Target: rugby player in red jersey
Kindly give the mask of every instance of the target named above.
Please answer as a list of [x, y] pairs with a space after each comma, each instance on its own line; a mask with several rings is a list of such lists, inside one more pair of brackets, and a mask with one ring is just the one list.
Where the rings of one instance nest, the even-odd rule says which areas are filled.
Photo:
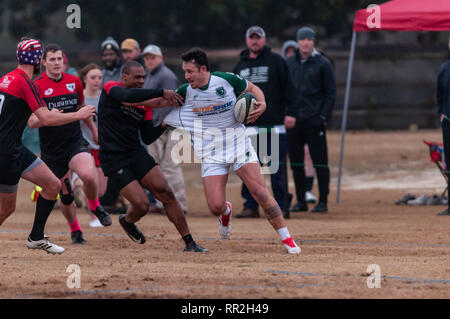
[[139, 135], [146, 144], [150, 144], [154, 141], [166, 130], [160, 126], [154, 128], [151, 120], [152, 108], [140, 106], [140, 102], [150, 106], [165, 105], [176, 105], [181, 102], [181, 97], [173, 91], [160, 89], [142, 89], [145, 77], [145, 70], [138, 62], [132, 61], [124, 65], [122, 76], [122, 82], [106, 82], [103, 88], [98, 107], [99, 144], [100, 148], [99, 155], [100, 165], [106, 176], [114, 182], [117, 187], [121, 189], [121, 193], [131, 204], [126, 213], [119, 216], [119, 222], [129, 237], [135, 242], [141, 244], [145, 243], [146, 239], [143, 233], [135, 225], [147, 212], [149, 208], [149, 200], [142, 187], [148, 189], [156, 198], [162, 202], [168, 218], [175, 226], [186, 244], [185, 251], [206, 252], [206, 249], [196, 244], [192, 237], [183, 211], [156, 162], [141, 144]]
[[[39, 127], [41, 154], [42, 159], [61, 182], [60, 196], [61, 200], [61, 209], [69, 225], [73, 244], [85, 244], [81, 228], [78, 222], [74, 200], [74, 196], [71, 186], [71, 172], [75, 172], [83, 182], [83, 186], [88, 202], [90, 210], [99, 220], [103, 226], [111, 226], [111, 218], [99, 203], [98, 194], [98, 180], [87, 142], [82, 135], [79, 120], [60, 126], [47, 127], [35, 116], [31, 116], [28, 125], [33, 128]], [[43, 65], [46, 71], [34, 81], [49, 109], [54, 109], [62, 113], [72, 113], [85, 107], [82, 82], [78, 78], [63, 72], [63, 52], [60, 46], [56, 44], [50, 44], [45, 47], [43, 58]], [[92, 119], [92, 117], [84, 121], [91, 131], [95, 142], [98, 138], [97, 129]]]
[[91, 118], [95, 113], [95, 108], [90, 106], [73, 113], [65, 114], [50, 111], [41, 97], [38, 89], [31, 79], [33, 75], [39, 73], [43, 50], [42, 43], [36, 39], [24, 38], [18, 43], [17, 50], [18, 68], [0, 78], [0, 208], [0, 225], [15, 211], [19, 178], [23, 178], [42, 187], [36, 205], [35, 217], [32, 230], [26, 241], [26, 246], [30, 249], [41, 249], [52, 254], [60, 254], [64, 252], [64, 248], [50, 242], [48, 237], [44, 235], [45, 224], [54, 206], [61, 184], [59, 180], [44, 163], [22, 144], [21, 139], [25, 127], [32, 112], [45, 126], [57, 126], [80, 120]]

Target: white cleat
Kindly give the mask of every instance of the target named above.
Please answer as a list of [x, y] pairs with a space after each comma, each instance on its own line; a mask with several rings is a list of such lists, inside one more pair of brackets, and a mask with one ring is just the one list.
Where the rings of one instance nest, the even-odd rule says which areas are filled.
[[307, 203], [316, 203], [317, 199], [313, 193], [309, 191], [305, 192], [305, 198]]
[[101, 223], [97, 217], [95, 220], [91, 220], [89, 223], [89, 226], [92, 228], [104, 227]]
[[44, 239], [43, 239], [36, 241], [31, 240], [29, 236], [26, 241], [26, 246], [30, 249], [41, 249], [51, 254], [62, 254], [65, 250], [64, 248], [52, 243], [49, 241], [47, 236], [44, 236]]
[[298, 254], [301, 252], [301, 248], [298, 246], [297, 245], [292, 238], [293, 237], [290, 237], [286, 239], [282, 241], [282, 242], [287, 250], [288, 253], [291, 254]]
[[222, 216], [224, 215], [219, 216], [218, 220], [219, 233], [223, 240], [224, 239], [230, 239], [231, 227], [232, 210], [232, 206], [230, 202], [227, 201], [226, 204], [229, 208], [230, 212], [228, 216]]

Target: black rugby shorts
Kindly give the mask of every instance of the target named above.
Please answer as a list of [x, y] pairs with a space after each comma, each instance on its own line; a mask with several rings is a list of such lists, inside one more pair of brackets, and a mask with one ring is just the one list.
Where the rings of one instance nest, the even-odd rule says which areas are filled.
[[46, 154], [42, 153], [41, 156], [42, 159], [47, 165], [55, 175], [59, 180], [68, 172], [69, 168], [69, 163], [72, 158], [76, 155], [80, 153], [85, 152], [89, 153], [88, 143], [83, 137], [79, 137], [79, 138], [73, 141], [66, 144], [65, 149], [62, 154]]
[[142, 146], [140, 149], [130, 154], [126, 154], [113, 156], [100, 156], [100, 164], [105, 174], [120, 190], [126, 186], [131, 182], [135, 180], [139, 181], [152, 169], [157, 165], [156, 161], [153, 158]]

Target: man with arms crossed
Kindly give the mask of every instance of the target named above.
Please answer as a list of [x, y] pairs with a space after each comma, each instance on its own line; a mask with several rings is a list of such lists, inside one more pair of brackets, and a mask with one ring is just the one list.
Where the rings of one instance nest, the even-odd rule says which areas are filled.
[[[205, 52], [200, 49], [193, 49], [182, 55], [184, 73], [187, 82], [176, 91], [185, 99], [185, 105], [171, 112], [164, 121], [167, 125], [183, 128], [191, 133], [193, 146], [197, 156], [202, 159], [202, 176], [207, 204], [212, 214], [219, 217], [219, 233], [223, 239], [228, 239], [231, 231], [232, 206], [226, 199], [225, 192], [230, 164], [258, 203], [262, 207], [269, 222], [278, 233], [288, 253], [297, 255], [302, 250], [296, 244], [289, 233], [280, 207], [272, 196], [267, 191], [257, 156], [248, 137], [246, 137], [244, 124], [237, 122], [234, 117], [233, 109], [237, 96], [243, 92], [250, 92], [254, 94], [258, 102], [256, 102], [257, 109], [251, 112], [248, 117], [248, 122], [253, 123], [265, 110], [266, 106], [264, 94], [256, 85], [232, 73], [210, 72], [208, 60]], [[211, 146], [205, 137], [212, 129], [220, 133], [225, 139], [214, 136], [214, 155], [206, 150]], [[233, 133], [230, 139], [229, 135], [230, 129]], [[202, 128], [198, 129], [199, 122]]]
[[21, 138], [23, 131], [32, 112], [46, 126], [57, 126], [84, 119], [91, 118], [96, 110], [90, 106], [83, 108], [76, 112], [64, 114], [49, 111], [36, 86], [31, 80], [34, 73], [38, 75], [43, 51], [42, 45], [39, 41], [25, 37], [17, 46], [17, 57], [19, 64], [17, 68], [0, 79], [0, 172], [0, 225], [14, 212], [16, 205], [18, 183], [21, 177], [42, 187], [36, 205], [35, 217], [32, 230], [26, 241], [26, 246], [30, 249], [41, 249], [52, 254], [60, 254], [64, 253], [64, 248], [50, 242], [44, 234], [44, 227], [56, 201], [57, 196], [61, 186], [60, 182], [47, 166], [21, 143]]

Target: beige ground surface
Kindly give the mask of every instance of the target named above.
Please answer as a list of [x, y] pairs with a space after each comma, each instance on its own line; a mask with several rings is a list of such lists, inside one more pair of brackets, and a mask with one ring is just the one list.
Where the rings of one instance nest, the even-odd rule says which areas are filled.
[[[340, 204], [336, 204], [336, 188], [340, 142], [340, 132], [330, 132], [328, 136], [332, 182], [328, 214], [294, 213], [288, 221], [289, 232], [302, 247], [302, 253], [297, 256], [287, 255], [277, 235], [264, 218], [248, 220], [233, 219], [232, 240], [218, 240], [217, 220], [207, 212], [198, 166], [184, 165], [189, 209], [188, 222], [195, 239], [210, 250], [205, 254], [182, 252], [184, 245], [173, 227], [164, 215], [147, 215], [138, 224], [149, 239], [145, 245], [137, 245], [128, 239], [118, 224], [117, 216], [113, 216], [113, 226], [106, 228], [89, 228], [87, 214], [79, 209], [79, 218], [88, 244], [84, 246], [72, 245], [66, 223], [60, 211], [54, 210], [47, 223], [46, 232], [55, 242], [65, 247], [67, 252], [60, 256], [49, 255], [41, 251], [28, 251], [25, 246], [25, 240], [31, 228], [34, 206], [29, 197], [33, 185], [21, 181], [17, 210], [0, 228], [0, 298], [450, 298], [450, 218], [435, 216], [445, 206], [396, 206], [394, 202], [408, 192], [418, 195], [440, 193], [445, 187], [444, 180], [435, 166], [429, 162], [427, 147], [423, 144], [422, 139], [441, 140], [440, 130], [410, 132], [347, 132]], [[235, 176], [231, 174], [227, 191], [236, 213], [241, 209], [240, 185]], [[380, 289], [369, 289], [367, 285], [367, 267], [373, 264], [379, 265], [381, 273]], [[72, 273], [66, 271], [70, 264], [79, 265], [81, 270], [81, 288], [68, 289], [67, 280]], [[294, 190], [291, 178], [290, 189]]]

